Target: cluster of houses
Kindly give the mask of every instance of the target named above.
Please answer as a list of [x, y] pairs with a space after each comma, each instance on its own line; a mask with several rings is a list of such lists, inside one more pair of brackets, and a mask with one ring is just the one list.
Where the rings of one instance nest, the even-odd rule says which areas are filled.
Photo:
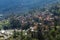
[[[25, 14], [26, 15], [16, 17], [16, 19], [18, 19], [21, 23], [21, 29], [24, 29], [22, 30], [27, 29], [26, 31], [30, 31], [28, 30], [33, 31], [34, 31], [38, 29], [38, 27], [39, 27], [43, 28], [40, 30], [44, 31], [42, 30], [46, 31], [51, 30], [53, 27], [54, 29], [55, 21], [57, 21], [58, 23], [59, 17], [55, 15], [47, 10], [48, 11], [41, 12], [37, 11], [33, 13]], [[10, 35], [13, 35], [12, 30], [8, 31], [6, 31], [2, 30], [1, 32], [0, 30], [0, 39], [1, 37], [8, 38], [6, 36], [10, 37]], [[24, 34], [27, 35], [27, 33]]]
[[28, 27], [28, 28], [33, 27], [35, 30], [37, 27], [39, 23], [43, 28], [44, 25], [45, 29], [50, 27], [54, 27], [54, 23], [56, 19], [57, 22], [59, 19], [60, 18], [47, 10], [43, 12], [36, 11], [35, 13], [26, 14], [22, 16], [18, 16], [17, 18], [21, 23], [21, 25], [22, 29]]

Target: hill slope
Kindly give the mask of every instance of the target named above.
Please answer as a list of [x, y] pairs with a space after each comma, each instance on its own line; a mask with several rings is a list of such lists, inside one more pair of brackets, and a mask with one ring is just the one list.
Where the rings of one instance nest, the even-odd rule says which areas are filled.
[[60, 0], [0, 0], [0, 13], [5, 14], [3, 15], [8, 15], [8, 14], [13, 12], [16, 13], [20, 13], [21, 11], [25, 11], [35, 8], [39, 7], [43, 7], [43, 6], [51, 3], [55, 3]]

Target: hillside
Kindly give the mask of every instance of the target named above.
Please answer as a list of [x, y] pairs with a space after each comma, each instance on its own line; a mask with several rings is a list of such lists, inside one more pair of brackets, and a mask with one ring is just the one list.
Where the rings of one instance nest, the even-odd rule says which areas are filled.
[[11, 13], [20, 14], [21, 12], [25, 12], [35, 8], [39, 8], [44, 7], [47, 5], [52, 4], [54, 4], [58, 1], [60, 0], [0, 0], [0, 14], [2, 14], [4, 16], [10, 15]]

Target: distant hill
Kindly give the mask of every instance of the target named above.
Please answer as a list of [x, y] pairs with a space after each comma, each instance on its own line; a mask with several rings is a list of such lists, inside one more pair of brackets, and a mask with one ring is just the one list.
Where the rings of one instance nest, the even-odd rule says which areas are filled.
[[22, 12], [27, 11], [34, 8], [43, 7], [48, 4], [52, 4], [57, 2], [58, 1], [60, 0], [0, 0], [0, 13], [4, 15], [8, 15], [13, 12], [15, 13], [19, 13]]

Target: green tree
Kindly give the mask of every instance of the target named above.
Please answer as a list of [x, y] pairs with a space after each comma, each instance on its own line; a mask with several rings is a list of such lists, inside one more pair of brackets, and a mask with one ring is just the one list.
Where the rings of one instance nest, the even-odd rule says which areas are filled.
[[21, 23], [20, 22], [17, 18], [16, 16], [12, 15], [10, 18], [10, 25], [12, 29], [19, 28], [21, 27]]

